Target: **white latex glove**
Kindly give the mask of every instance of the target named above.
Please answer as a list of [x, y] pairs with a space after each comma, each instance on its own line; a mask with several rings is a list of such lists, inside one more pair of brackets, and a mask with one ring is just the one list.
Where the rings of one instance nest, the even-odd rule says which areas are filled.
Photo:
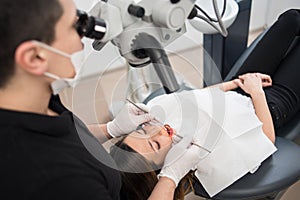
[[[146, 122], [148, 122], [154, 119], [149, 113], [146, 113], [135, 106], [131, 104], [127, 103], [116, 116], [115, 119], [107, 123], [107, 130], [109, 134], [113, 137], [117, 137], [123, 135], [125, 135], [135, 130], [140, 125]], [[136, 105], [148, 112], [148, 108], [145, 104], [137, 103]]]
[[174, 181], [176, 188], [178, 184], [181, 179], [191, 170], [197, 169], [196, 168], [196, 166], [202, 158], [201, 156], [201, 152], [202, 150], [198, 147], [194, 145], [192, 145], [188, 148], [184, 150], [186, 151], [175, 161], [171, 164], [167, 166], [163, 166], [163, 167], [158, 177], [167, 177]]

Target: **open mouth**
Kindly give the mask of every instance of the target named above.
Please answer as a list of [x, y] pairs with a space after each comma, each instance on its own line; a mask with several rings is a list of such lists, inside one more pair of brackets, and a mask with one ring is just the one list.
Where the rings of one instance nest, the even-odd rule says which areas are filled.
[[165, 123], [164, 127], [169, 135], [171, 137], [172, 137], [174, 133], [173, 128], [170, 127], [170, 125], [166, 124]]

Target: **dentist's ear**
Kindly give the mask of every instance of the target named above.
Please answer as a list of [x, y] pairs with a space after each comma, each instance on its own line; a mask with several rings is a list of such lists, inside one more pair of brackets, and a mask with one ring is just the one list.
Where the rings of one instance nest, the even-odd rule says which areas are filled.
[[43, 75], [47, 70], [48, 63], [46, 58], [46, 54], [45, 54], [43, 49], [40, 47], [33, 41], [28, 41], [21, 43], [17, 48], [15, 52], [15, 62], [17, 66], [18, 66], [29, 73], [36, 75]]

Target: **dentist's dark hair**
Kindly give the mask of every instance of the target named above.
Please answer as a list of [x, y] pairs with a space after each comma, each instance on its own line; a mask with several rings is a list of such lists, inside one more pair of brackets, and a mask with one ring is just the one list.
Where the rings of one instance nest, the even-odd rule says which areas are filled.
[[[153, 190], [158, 181], [157, 174], [160, 172], [153, 170], [159, 167], [152, 162], [148, 160], [140, 154], [139, 154], [131, 147], [124, 142], [125, 137], [119, 141], [110, 148], [110, 154], [115, 161], [118, 167], [121, 174], [122, 180], [122, 186], [120, 195], [122, 200], [144, 200], [148, 198]], [[192, 190], [192, 182], [193, 173], [188, 173], [180, 182], [176, 188], [174, 196], [174, 200], [183, 200], [186, 193]]]
[[14, 56], [15, 58], [15, 51], [22, 42], [30, 40], [38, 40], [50, 44], [55, 38], [55, 25], [64, 12], [59, 0], [1, 0], [0, 3], [0, 88], [3, 88], [14, 73], [15, 67]]

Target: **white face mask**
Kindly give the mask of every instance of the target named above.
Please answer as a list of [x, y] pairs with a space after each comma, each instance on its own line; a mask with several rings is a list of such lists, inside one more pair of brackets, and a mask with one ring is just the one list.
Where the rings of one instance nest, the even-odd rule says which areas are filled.
[[48, 72], [45, 72], [44, 75], [51, 78], [55, 79], [56, 80], [51, 83], [51, 86], [53, 94], [57, 94], [67, 87], [75, 87], [78, 83], [80, 79], [79, 74], [86, 60], [85, 54], [83, 49], [72, 54], [68, 54], [64, 52], [54, 48], [44, 43], [37, 41], [33, 41], [36, 43], [40, 46], [48, 50], [65, 57], [69, 58], [74, 67], [75, 71], [75, 75], [74, 78], [62, 78], [58, 76]]

